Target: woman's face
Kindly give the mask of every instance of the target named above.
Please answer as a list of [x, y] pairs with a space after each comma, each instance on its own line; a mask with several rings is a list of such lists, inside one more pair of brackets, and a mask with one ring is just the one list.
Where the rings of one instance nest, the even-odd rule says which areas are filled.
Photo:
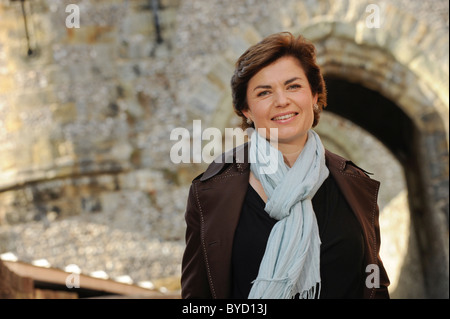
[[279, 148], [283, 145], [302, 148], [306, 142], [308, 130], [312, 127], [314, 117], [313, 106], [317, 101], [317, 94], [313, 96], [308, 80], [304, 71], [297, 59], [288, 55], [279, 59], [273, 63], [262, 69], [251, 78], [248, 84], [247, 91], [247, 97], [248, 109], [242, 113], [253, 121], [256, 129], [266, 128], [266, 138], [271, 136], [269, 129], [274, 128], [278, 131], [277, 135]]

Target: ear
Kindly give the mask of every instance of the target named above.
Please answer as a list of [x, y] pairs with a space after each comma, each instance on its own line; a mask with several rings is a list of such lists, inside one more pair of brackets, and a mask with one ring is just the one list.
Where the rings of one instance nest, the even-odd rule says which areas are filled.
[[317, 103], [318, 99], [318, 95], [320, 94], [316, 93], [313, 97], [313, 105]]
[[244, 110], [242, 110], [242, 112], [247, 119], [250, 119], [248, 118], [252, 119], [252, 114], [250, 110], [248, 109]]

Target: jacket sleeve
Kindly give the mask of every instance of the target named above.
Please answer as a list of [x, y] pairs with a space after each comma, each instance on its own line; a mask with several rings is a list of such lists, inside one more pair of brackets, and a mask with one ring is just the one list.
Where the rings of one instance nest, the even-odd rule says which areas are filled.
[[197, 192], [195, 183], [193, 183], [190, 188], [185, 215], [186, 227], [186, 236], [185, 234], [186, 245], [182, 260], [181, 291], [181, 298], [186, 299], [196, 298], [207, 299], [212, 298], [208, 282], [208, 278], [205, 265], [205, 261], [201, 237], [202, 228], [201, 219], [201, 210], [197, 202]]
[[[388, 289], [390, 282], [379, 253], [380, 252], [381, 240], [380, 230], [379, 223], [379, 218], [377, 218], [374, 223], [377, 246], [376, 248], [377, 250], [377, 264], [379, 267], [380, 282], [380, 286], [375, 291], [374, 299], [389, 299], [390, 297]], [[377, 210], [379, 213], [379, 208], [377, 204]], [[379, 216], [379, 214], [376, 215]]]
[[[381, 238], [379, 220], [379, 207], [377, 203], [375, 209], [374, 217], [371, 223], [367, 223], [372, 229], [373, 233], [375, 237], [375, 247], [369, 245], [369, 249], [375, 249], [375, 255], [370, 254], [371, 258], [367, 260], [368, 264], [375, 263], [378, 267], [379, 283], [379, 287], [369, 288], [367, 281], [365, 284], [365, 297], [373, 299], [389, 299], [390, 297], [388, 289], [390, 282], [382, 261], [380, 255]], [[370, 179], [370, 173], [360, 168], [353, 163], [349, 162], [352, 165], [347, 165], [350, 169], [353, 165], [352, 173], [360, 176], [364, 178]]]

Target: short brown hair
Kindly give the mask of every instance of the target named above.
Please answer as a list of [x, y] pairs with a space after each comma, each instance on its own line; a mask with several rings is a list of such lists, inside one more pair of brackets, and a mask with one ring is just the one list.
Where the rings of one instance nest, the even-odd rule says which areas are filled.
[[247, 124], [245, 115], [241, 112], [248, 109], [247, 98], [246, 96], [248, 83], [252, 77], [262, 69], [282, 57], [291, 56], [297, 59], [302, 67], [307, 77], [313, 95], [318, 94], [318, 110], [314, 110], [314, 115], [313, 128], [318, 124], [321, 112], [326, 105], [327, 94], [326, 90], [326, 86], [320, 69], [316, 62], [316, 51], [315, 46], [301, 35], [296, 38], [289, 32], [280, 32], [267, 37], [258, 43], [250, 47], [245, 53], [240, 56], [235, 65], [235, 70], [231, 80], [231, 85], [233, 102], [233, 106], [236, 114], [242, 118], [241, 128], [245, 129], [252, 126]]

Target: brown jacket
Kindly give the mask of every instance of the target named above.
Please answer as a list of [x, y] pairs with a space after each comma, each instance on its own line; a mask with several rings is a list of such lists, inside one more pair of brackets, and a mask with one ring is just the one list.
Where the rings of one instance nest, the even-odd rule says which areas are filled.
[[[231, 289], [231, 261], [233, 240], [249, 181], [250, 166], [248, 162], [248, 148], [246, 143], [222, 155], [221, 163], [213, 162], [204, 173], [193, 180], [189, 194], [185, 217], [187, 226], [186, 235], [186, 246], [182, 262], [182, 298], [215, 298], [222, 299], [229, 298]], [[379, 270], [380, 288], [369, 288], [365, 284], [364, 291], [364, 298], [389, 298], [388, 289], [389, 281], [381, 260], [379, 256], [380, 240], [378, 217], [379, 212], [377, 202], [379, 182], [369, 178], [364, 171], [345, 159], [326, 150], [326, 164], [360, 223], [365, 237], [366, 264], [377, 265]], [[368, 276], [375, 273], [372, 268], [367, 272]]]

